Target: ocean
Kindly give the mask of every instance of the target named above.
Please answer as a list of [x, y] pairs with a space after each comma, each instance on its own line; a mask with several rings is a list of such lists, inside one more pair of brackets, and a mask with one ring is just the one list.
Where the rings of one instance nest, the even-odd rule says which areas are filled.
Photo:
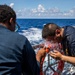
[[[29, 41], [30, 41], [31, 45], [36, 45], [41, 43], [44, 41], [41, 36], [41, 32], [44, 25], [47, 23], [54, 23], [60, 26], [63, 27], [63, 26], [70, 25], [70, 26], [75, 26], [75, 19], [17, 19], [17, 22], [19, 25], [20, 26], [20, 29], [18, 31], [19, 34], [23, 35], [28, 38]], [[65, 63], [66, 67], [64, 67], [64, 69], [61, 75], [72, 75], [72, 73], [70, 73], [70, 69], [69, 69], [69, 66], [71, 68], [71, 65], [70, 64], [67, 64]], [[52, 75], [50, 74], [51, 71], [49, 71], [49, 74], [47, 73], [47, 75]], [[45, 64], [47, 64], [47, 62]], [[49, 70], [50, 70], [50, 69]]]
[[43, 26], [47, 23], [55, 23], [60, 26], [64, 26], [68, 25], [75, 26], [75, 19], [17, 19], [17, 23], [19, 24], [20, 28], [18, 32], [21, 34], [22, 34], [27, 37], [32, 45], [35, 45], [41, 43], [42, 40], [41, 33]]

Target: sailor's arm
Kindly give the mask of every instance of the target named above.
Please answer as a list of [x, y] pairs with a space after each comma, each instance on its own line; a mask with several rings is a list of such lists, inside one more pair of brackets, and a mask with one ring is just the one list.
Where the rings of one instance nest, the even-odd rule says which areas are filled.
[[68, 62], [75, 65], [75, 57], [62, 55], [61, 58], [61, 60]]
[[46, 52], [44, 48], [42, 48], [39, 50], [38, 51], [36, 55], [36, 58], [39, 63], [40, 63], [42, 58], [45, 56]]
[[75, 57], [69, 56], [64, 55], [62, 54], [58, 51], [54, 50], [54, 52], [50, 52], [50, 56], [54, 57], [52, 58], [63, 60], [63, 61], [68, 62], [72, 64], [75, 64]]

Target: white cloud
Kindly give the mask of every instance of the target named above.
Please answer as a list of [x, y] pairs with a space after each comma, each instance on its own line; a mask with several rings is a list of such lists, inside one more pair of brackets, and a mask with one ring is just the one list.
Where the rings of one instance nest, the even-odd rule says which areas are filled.
[[[25, 9], [27, 8], [20, 10], [19, 10], [16, 12], [18, 17], [29, 18], [65, 18], [70, 17], [68, 18], [72, 17], [75, 18], [75, 7], [67, 11], [62, 11], [58, 8], [57, 7], [45, 9], [45, 7], [40, 4], [36, 7], [38, 8], [29, 9]], [[13, 5], [13, 4], [12, 3], [12, 5]]]
[[45, 12], [45, 9], [40, 3], [37, 8], [30, 10], [34, 13], [41, 12]]
[[38, 11], [35, 9], [30, 10], [34, 13], [36, 13]]
[[11, 3], [11, 4], [9, 5], [12, 9], [14, 5], [14, 3]]
[[41, 16], [40, 12], [38, 15], [39, 16]]
[[40, 4], [39, 4], [37, 9], [39, 13], [40, 12], [44, 12], [45, 10], [45, 8]]
[[75, 19], [75, 7], [70, 10], [63, 13], [63, 16], [68, 17], [74, 17]]
[[60, 11], [60, 9], [56, 7], [52, 8], [51, 7], [49, 11], [53, 13], [59, 13]]

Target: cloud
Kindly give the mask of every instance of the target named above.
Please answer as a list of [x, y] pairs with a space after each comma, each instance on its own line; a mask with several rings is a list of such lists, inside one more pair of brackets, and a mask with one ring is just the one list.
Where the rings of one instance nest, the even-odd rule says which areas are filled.
[[63, 16], [66, 17], [74, 17], [75, 19], [75, 7], [70, 10], [63, 13]]
[[9, 5], [12, 9], [14, 5], [14, 3], [11, 3], [11, 4]]
[[[40, 4], [36, 7], [38, 8], [28, 9], [24, 8], [24, 9], [16, 11], [18, 17], [21, 18], [75, 18], [75, 7], [67, 11], [61, 11], [58, 7], [50, 8], [46, 9], [43, 5]], [[12, 5], [13, 5], [13, 4], [12, 3]]]
[[39, 3], [37, 10], [39, 12], [44, 12], [45, 10], [45, 8], [40, 4]]
[[41, 12], [45, 12], [45, 9], [40, 3], [36, 9], [34, 9], [30, 10], [34, 13]]

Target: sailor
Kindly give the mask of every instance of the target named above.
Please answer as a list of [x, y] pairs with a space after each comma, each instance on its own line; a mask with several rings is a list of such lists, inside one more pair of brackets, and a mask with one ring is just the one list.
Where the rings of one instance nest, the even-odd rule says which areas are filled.
[[53, 58], [62, 60], [70, 63], [75, 65], [75, 28], [71, 26], [67, 26], [61, 27], [53, 23], [49, 23], [45, 25], [44, 26], [42, 31], [42, 35], [43, 39], [47, 40], [48, 41], [54, 40], [53, 41], [61, 42], [61, 44], [62, 44], [65, 55], [61, 54], [58, 50], [54, 50], [54, 52], [50, 52], [50, 56], [54, 57]]
[[0, 5], [0, 75], [39, 75], [40, 73], [40, 63], [42, 56], [46, 55], [45, 54], [45, 50], [43, 49], [39, 50], [37, 54], [35, 56], [35, 53], [30, 43], [26, 37], [15, 32], [16, 28], [15, 30], [16, 26], [18, 27], [16, 21], [16, 15], [14, 10], [10, 7], [6, 5]]

